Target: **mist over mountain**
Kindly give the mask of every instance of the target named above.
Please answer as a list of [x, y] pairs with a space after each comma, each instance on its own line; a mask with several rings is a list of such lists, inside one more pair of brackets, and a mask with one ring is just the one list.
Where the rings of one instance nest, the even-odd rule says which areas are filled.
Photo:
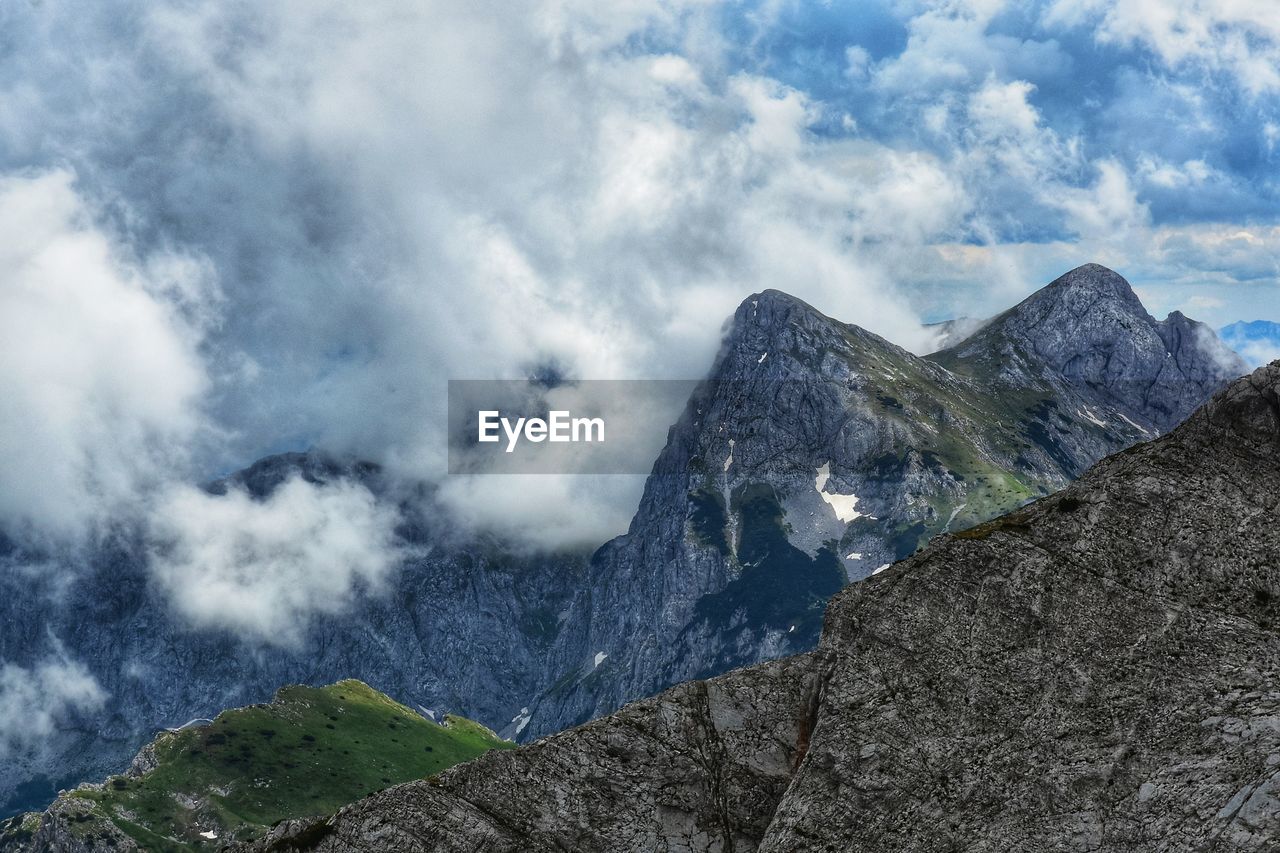
[[[514, 745], [555, 738], [671, 688], [790, 658], [741, 688], [812, 709], [820, 679], [809, 663], [850, 585], [872, 589], [927, 549], [1069, 489], [1092, 467], [1166, 437], [1227, 384], [1280, 355], [1280, 14], [1249, 0], [625, 0], [361, 0], [33, 0], [0, 4], [0, 841], [81, 853], [138, 845], [168, 852], [255, 838], [282, 818], [310, 818], [442, 766], [426, 749], [401, 757], [404, 713], [419, 733], [453, 714]], [[609, 839], [588, 806], [582, 839], [547, 836], [549, 846], [734, 847], [859, 846], [807, 826], [767, 840], [794, 767], [735, 793], [713, 772], [716, 799], [741, 797], [750, 819], [723, 809], [665, 831]], [[1082, 803], [1064, 846], [1124, 849], [1101, 799], [1071, 799], [1094, 783], [1042, 758], [1043, 737], [1024, 753], [1050, 775], [1011, 808]], [[1046, 847], [1035, 816], [972, 845], [940, 815], [972, 805], [944, 798], [905, 806], [935, 822], [934, 843], [987, 850]], [[1145, 676], [1117, 679], [1042, 637], [1040, 668], [1090, 674], [1052, 684], [1073, 699], [1112, 682], [1128, 719]], [[1211, 839], [1159, 816], [1173, 847], [1242, 844], [1271, 785], [1260, 769], [1227, 805], [1246, 817]], [[354, 678], [387, 703], [359, 734], [315, 714]], [[1023, 656], [1028, 618], [1002, 644], [935, 618], [927, 630], [1041, 676]], [[958, 701], [942, 670], [899, 670], [875, 661], [903, 690]], [[200, 727], [227, 710], [291, 718], [233, 734]], [[725, 720], [660, 701], [664, 721], [710, 733]], [[127, 770], [155, 744], [179, 745], [145, 785]], [[856, 805], [881, 779], [839, 776], [832, 799]], [[544, 438], [563, 413], [608, 441]], [[1207, 822], [1222, 810], [1216, 789], [1177, 801]], [[1009, 588], [996, 579], [953, 607], [978, 611]], [[753, 728], [750, 736], [787, 742], [800, 715]], [[1191, 751], [1169, 748], [1175, 768], [1227, 753], [1212, 743]], [[923, 748], [930, 773], [960, 779], [940, 749]], [[1177, 576], [1176, 529], [1151, 548]], [[682, 740], [713, 768], [724, 741]], [[901, 611], [905, 644], [935, 613]], [[995, 685], [1047, 714], [1058, 699]], [[517, 804], [537, 780], [497, 775]], [[1223, 738], [1270, 719], [1256, 704]], [[291, 824], [284, 846], [324, 841]], [[1266, 515], [1274, 503], [1254, 496], [1233, 508]], [[513, 429], [488, 442], [489, 411]], [[572, 751], [595, 774], [598, 751]], [[1230, 710], [1197, 694], [1187, 707]], [[538, 847], [523, 828], [505, 843]], [[648, 820], [621, 803], [619, 822]]]
[[1254, 321], [1240, 321], [1223, 327], [1218, 331], [1223, 343], [1235, 350], [1248, 362], [1256, 367], [1280, 358], [1280, 323], [1270, 321], [1256, 320]]
[[[36, 749], [7, 751], [0, 786], [9, 811], [45, 804], [57, 788], [118, 771], [156, 729], [268, 698], [279, 685], [359, 678], [413, 708], [449, 709], [523, 742], [590, 719], [674, 683], [813, 648], [827, 600], [844, 586], [913, 553], [937, 534], [972, 526], [1063, 487], [1099, 458], [1170, 428], [1223, 383], [1244, 370], [1204, 329], [1179, 315], [1155, 322], [1118, 274], [1092, 264], [1071, 272], [952, 348], [922, 359], [856, 326], [843, 324], [776, 290], [750, 296], [737, 310], [709, 375], [669, 434], [627, 533], [593, 551], [530, 556], [493, 538], [469, 538], [452, 528], [431, 487], [407, 489], [372, 465], [315, 452], [269, 457], [220, 482], [175, 493], [161, 536], [124, 528], [84, 558], [75, 575], [14, 570], [2, 575], [0, 653], [17, 679], [41, 678], [64, 687], [39, 694], [47, 709]], [[39, 565], [39, 548], [6, 539], [5, 558], [11, 566]], [[351, 544], [383, 536], [392, 548], [369, 553]], [[271, 570], [246, 577], [236, 553]]]

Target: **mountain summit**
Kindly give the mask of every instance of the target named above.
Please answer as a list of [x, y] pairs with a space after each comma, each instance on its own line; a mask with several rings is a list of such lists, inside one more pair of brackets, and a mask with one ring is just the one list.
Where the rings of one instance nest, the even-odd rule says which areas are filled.
[[817, 640], [823, 603], [846, 582], [864, 579], [915, 551], [937, 535], [973, 526], [1064, 487], [1103, 456], [1160, 434], [1245, 368], [1205, 328], [1179, 315], [1155, 322], [1123, 277], [1099, 265], [1085, 265], [1060, 277], [948, 350], [921, 358], [860, 327], [834, 320], [797, 298], [771, 289], [746, 298], [734, 314], [708, 379], [694, 395], [656, 463], [629, 533], [603, 547], [592, 561], [593, 590], [580, 617], [588, 647], [608, 652], [605, 669], [577, 667], [562, 674], [552, 690], [529, 705], [528, 734], [538, 736], [593, 717], [668, 685], [811, 648]]
[[932, 357], [953, 371], [975, 376], [996, 377], [1017, 385], [1032, 380], [1065, 381], [1099, 404], [1116, 407], [1143, 426], [1162, 432], [1179, 423], [1227, 378], [1245, 374], [1249, 365], [1220, 341], [1210, 328], [1175, 312], [1162, 322], [1153, 319], [1123, 276], [1092, 262], [1069, 272], [991, 320], [969, 338]]

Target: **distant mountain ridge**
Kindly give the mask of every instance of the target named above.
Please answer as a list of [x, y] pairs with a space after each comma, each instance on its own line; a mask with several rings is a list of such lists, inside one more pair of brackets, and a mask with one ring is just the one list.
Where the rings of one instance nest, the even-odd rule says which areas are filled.
[[1067, 273], [947, 350], [920, 358], [863, 329], [831, 319], [795, 297], [773, 290], [751, 296], [738, 308], [707, 382], [695, 394], [659, 457], [629, 533], [603, 547], [592, 560], [593, 590], [573, 619], [585, 628], [585, 646], [608, 652], [607, 681], [597, 671], [564, 673], [530, 709], [529, 731], [539, 736], [594, 717], [677, 682], [813, 648], [826, 599], [849, 580], [859, 580], [912, 553], [935, 535], [985, 521], [1065, 486], [1097, 460], [1175, 425], [1247, 365], [1213, 338], [1213, 331], [1178, 314], [1154, 321], [1122, 276], [1092, 263]]
[[1223, 327], [1219, 330], [1219, 334], [1224, 343], [1242, 355], [1248, 363], [1256, 367], [1274, 360], [1280, 357], [1280, 323], [1262, 320], [1237, 322]]
[[[772, 290], [747, 298], [735, 313], [708, 378], [668, 434], [628, 533], [587, 554], [517, 555], [490, 541], [458, 541], [426, 489], [412, 499], [390, 494], [377, 468], [311, 453], [269, 457], [209, 488], [242, 487], [259, 498], [295, 474], [317, 482], [356, 481], [384, 500], [404, 501], [411, 558], [396, 572], [385, 595], [359, 598], [349, 611], [316, 620], [299, 648], [267, 648], [225, 633], [194, 630], [176, 620], [149, 577], [144, 549], [125, 538], [94, 555], [71, 586], [9, 572], [0, 575], [0, 659], [29, 667], [56, 648], [88, 667], [110, 698], [102, 714], [75, 716], [48, 740], [43, 753], [0, 761], [0, 794], [11, 810], [45, 804], [56, 789], [119, 770], [156, 729], [264, 699], [283, 683], [321, 684], [355, 676], [412, 707], [448, 708], [522, 742], [586, 721], [677, 682], [813, 648], [827, 599], [846, 584], [908, 555], [939, 533], [967, 528], [1063, 487], [1099, 458], [1165, 430], [1244, 366], [1217, 353], [1211, 333], [1182, 317], [1153, 321], [1117, 274], [1091, 265], [1071, 272], [947, 351], [920, 358], [863, 329], [828, 318], [794, 297]], [[1072, 326], [1075, 304], [1108, 320], [1089, 330]]]
[[1096, 264], [1088, 264], [1067, 273], [1017, 305], [985, 323], [972, 337], [930, 357], [954, 371], [974, 376], [993, 376], [1016, 385], [1032, 380], [1066, 380], [1079, 393], [1161, 432], [1177, 425], [1228, 377], [1240, 376], [1249, 369], [1246, 361], [1218, 340], [1212, 329], [1175, 311], [1162, 322], [1151, 318], [1126, 280], [1113, 271]]

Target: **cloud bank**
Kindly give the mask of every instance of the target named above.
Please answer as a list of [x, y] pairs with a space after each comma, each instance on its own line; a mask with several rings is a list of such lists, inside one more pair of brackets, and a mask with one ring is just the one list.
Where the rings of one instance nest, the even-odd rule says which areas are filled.
[[226, 629], [260, 643], [284, 645], [298, 644], [312, 618], [340, 612], [358, 592], [377, 593], [403, 554], [394, 534], [399, 515], [394, 508], [378, 502], [366, 488], [344, 480], [317, 486], [294, 475], [261, 501], [236, 488], [221, 496], [193, 488], [176, 486], [165, 494], [151, 516], [154, 549], [152, 564], [155, 579], [180, 615], [196, 628]]
[[95, 679], [81, 664], [58, 657], [52, 657], [30, 668], [7, 663], [0, 666], [0, 758], [8, 758], [38, 749], [71, 714], [92, 712], [102, 707], [106, 699], [106, 694]]
[[0, 367], [0, 517], [19, 530], [39, 537], [76, 538], [88, 534], [134, 504], [149, 485], [182, 471], [199, 438], [202, 423], [199, 405], [210, 384], [198, 351], [202, 331], [191, 310], [207, 299], [207, 270], [186, 256], [164, 253], [137, 258], [96, 225], [92, 209], [76, 194], [71, 173], [58, 171], [0, 178], [0, 338], [4, 355]]

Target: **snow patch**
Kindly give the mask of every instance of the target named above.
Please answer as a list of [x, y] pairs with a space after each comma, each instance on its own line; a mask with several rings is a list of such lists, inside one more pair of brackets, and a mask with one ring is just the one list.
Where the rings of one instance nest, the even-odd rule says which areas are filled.
[[723, 469], [726, 474], [733, 462], [733, 456], [734, 440], [730, 438], [728, 442], [729, 450], [729, 454], [723, 464]]
[[180, 732], [190, 727], [208, 725], [213, 723], [213, 720], [205, 718], [194, 718], [176, 727], [166, 729], [166, 731], [173, 732]]
[[821, 493], [830, 477], [830, 463], [826, 462], [816, 471], [815, 488]]
[[1107, 428], [1108, 424], [1097, 417], [1087, 405], [1083, 411], [1077, 409], [1077, 414], [1098, 426]]
[[214, 831], [210, 830], [211, 831], [203, 831], [198, 834], [202, 837], [209, 840], [216, 840], [218, 837]]
[[863, 559], [863, 553], [859, 552], [853, 552], [847, 555], [846, 554], [846, 559], [859, 560]]
[[872, 574], [874, 575], [882, 572], [889, 568], [893, 564], [889, 563], [880, 566], [873, 570]]
[[758, 360], [757, 364], [762, 364], [767, 357], [769, 353], [767, 351], [763, 354], [762, 354]]
[[528, 707], [522, 707], [518, 715], [512, 718], [511, 722], [516, 725], [515, 734], [519, 735], [532, 719], [531, 715]]
[[608, 654], [602, 651], [596, 653], [594, 657], [594, 667], [598, 668], [603, 661], [608, 658]]
[[847, 524], [864, 515], [856, 510], [856, 505], [860, 499], [854, 494], [845, 495], [828, 493], [823, 491], [830, 478], [830, 465], [829, 460], [816, 470], [815, 487], [823, 501], [831, 506], [836, 515], [837, 519]]
[[1143, 433], [1143, 434], [1152, 435], [1151, 431], [1146, 428], [1139, 425], [1122, 413], [1120, 413], [1119, 417], [1126, 422]]

